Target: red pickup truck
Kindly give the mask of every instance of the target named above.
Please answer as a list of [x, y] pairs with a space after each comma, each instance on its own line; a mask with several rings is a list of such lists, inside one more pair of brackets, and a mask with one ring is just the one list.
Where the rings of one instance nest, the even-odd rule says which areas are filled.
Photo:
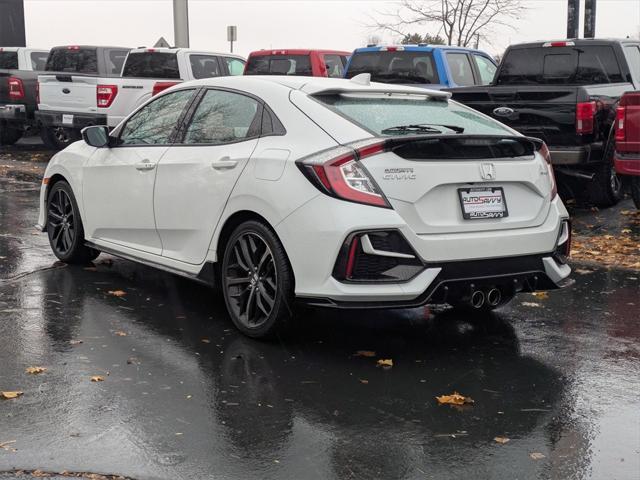
[[330, 50], [288, 49], [279, 49], [277, 50], [261, 50], [250, 53], [245, 66], [244, 75], [285, 75], [343, 78], [350, 52]]
[[622, 96], [617, 108], [615, 126], [615, 144], [616, 146], [614, 158], [615, 167], [618, 174], [630, 176], [630, 182], [632, 197], [637, 208], [640, 209], [640, 91], [626, 93]]

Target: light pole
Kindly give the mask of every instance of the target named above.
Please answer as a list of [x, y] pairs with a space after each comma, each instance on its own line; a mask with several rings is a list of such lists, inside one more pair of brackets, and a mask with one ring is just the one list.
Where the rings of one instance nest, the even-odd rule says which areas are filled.
[[176, 47], [189, 48], [189, 36], [188, 13], [188, 0], [173, 0], [174, 39], [174, 46]]
[[596, 16], [596, 4], [597, 0], [585, 0], [584, 28], [584, 38], [595, 38]]

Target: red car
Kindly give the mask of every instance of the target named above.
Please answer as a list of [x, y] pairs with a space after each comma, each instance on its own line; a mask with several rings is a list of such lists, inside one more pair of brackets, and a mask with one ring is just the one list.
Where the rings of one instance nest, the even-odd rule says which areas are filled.
[[328, 50], [282, 49], [280, 50], [261, 50], [250, 53], [245, 66], [244, 75], [284, 75], [330, 77], [343, 78], [344, 70], [351, 52]]
[[616, 149], [614, 158], [616, 170], [618, 174], [631, 176], [630, 180], [632, 196], [636, 207], [640, 209], [640, 91], [628, 92], [623, 95], [619, 103], [616, 114], [615, 133], [615, 139]]

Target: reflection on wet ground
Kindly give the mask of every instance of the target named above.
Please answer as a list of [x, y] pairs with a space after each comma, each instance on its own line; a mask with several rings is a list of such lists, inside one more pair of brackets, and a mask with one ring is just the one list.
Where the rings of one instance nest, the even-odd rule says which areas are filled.
[[[402, 311], [371, 312], [301, 311], [290, 334], [273, 343], [247, 340], [233, 329], [213, 291], [189, 281], [104, 255], [97, 260], [95, 269], [57, 265], [47, 250], [45, 237], [30, 234], [36, 220], [36, 193], [24, 184], [0, 182], [0, 304], [0, 390], [23, 390], [22, 398], [0, 401], [0, 443], [13, 440], [16, 451], [0, 449], [0, 471], [21, 468], [117, 473], [137, 478], [408, 478], [634, 478], [640, 470], [640, 328], [639, 321], [640, 284], [636, 273], [582, 268], [573, 288], [541, 298], [525, 296], [496, 314], [483, 316], [424, 308]], [[439, 406], [433, 397], [455, 391], [474, 398], [475, 404], [463, 407]], [[36, 364], [49, 370], [37, 376], [25, 375], [25, 369]], [[394, 366], [387, 370], [376, 367], [377, 358], [393, 358]], [[359, 350], [375, 351], [375, 357], [356, 355]], [[107, 293], [115, 289], [128, 292], [120, 298]], [[493, 441], [496, 436], [511, 439], [504, 445]], [[94, 374], [104, 376], [104, 382], [91, 383]]]

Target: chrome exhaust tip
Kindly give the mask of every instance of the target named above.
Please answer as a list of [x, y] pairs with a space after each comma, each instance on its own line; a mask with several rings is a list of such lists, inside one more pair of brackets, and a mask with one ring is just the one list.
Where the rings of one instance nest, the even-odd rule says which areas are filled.
[[485, 301], [485, 295], [481, 290], [477, 290], [472, 293], [470, 300], [471, 306], [476, 309], [479, 309], [484, 305]]
[[488, 304], [492, 307], [496, 307], [500, 303], [501, 299], [501, 291], [497, 288], [492, 288], [492, 289], [488, 291], [486, 299]]

